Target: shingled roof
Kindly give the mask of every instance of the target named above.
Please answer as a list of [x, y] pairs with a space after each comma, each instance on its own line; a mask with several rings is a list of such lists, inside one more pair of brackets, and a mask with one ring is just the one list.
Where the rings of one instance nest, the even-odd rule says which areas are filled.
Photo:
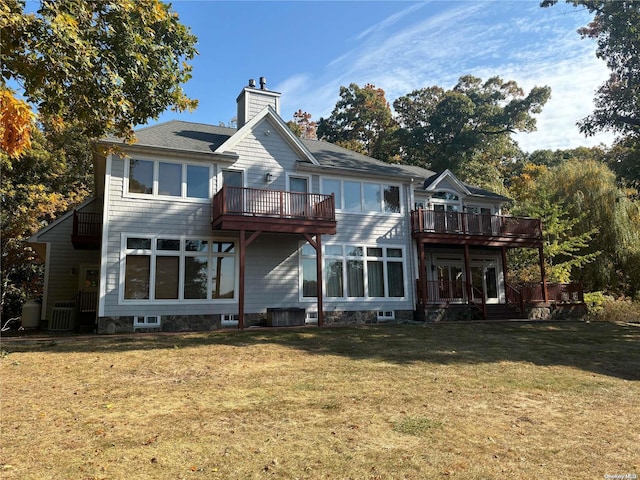
[[[211, 153], [238, 131], [233, 128], [175, 120], [166, 122], [142, 128], [136, 131], [136, 139], [135, 146], [157, 148], [177, 151], [201, 153]], [[345, 171], [351, 171], [359, 173], [411, 178], [428, 182], [436, 178], [439, 174], [430, 170], [415, 166], [395, 164], [390, 164], [344, 148], [328, 142], [316, 140], [302, 139], [301, 141], [319, 163], [319, 168], [333, 168]], [[508, 198], [487, 190], [464, 184], [473, 195], [485, 196], [508, 201]], [[104, 139], [105, 143], [122, 144], [122, 139], [112, 137]]]

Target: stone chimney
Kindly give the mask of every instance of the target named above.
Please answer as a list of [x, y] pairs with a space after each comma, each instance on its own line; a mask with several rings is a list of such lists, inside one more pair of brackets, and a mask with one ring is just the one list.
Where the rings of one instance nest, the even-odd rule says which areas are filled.
[[248, 86], [244, 87], [242, 91], [237, 98], [237, 127], [239, 129], [267, 106], [271, 106], [280, 115], [280, 93], [271, 91], [266, 88], [266, 77], [260, 77], [259, 82], [259, 88], [256, 87], [256, 83], [254, 79], [249, 79]]

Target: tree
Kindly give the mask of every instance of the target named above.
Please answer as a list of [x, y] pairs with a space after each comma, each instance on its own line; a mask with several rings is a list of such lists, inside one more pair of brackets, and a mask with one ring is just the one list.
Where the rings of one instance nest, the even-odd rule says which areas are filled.
[[[589, 244], [598, 229], [594, 228], [587, 231], [576, 231], [576, 227], [586, 214], [574, 215], [565, 203], [558, 200], [555, 182], [556, 171], [540, 165], [529, 164], [524, 167], [521, 175], [512, 180], [512, 191], [518, 202], [511, 212], [517, 215], [528, 216], [541, 219], [543, 227], [544, 238], [543, 249], [548, 281], [565, 283], [574, 279], [577, 271], [595, 260], [601, 252], [588, 250]], [[534, 252], [519, 249], [511, 254], [512, 276], [523, 282], [537, 281], [538, 261]]]
[[41, 120], [58, 127], [68, 123], [82, 125], [82, 135], [95, 139], [110, 133], [132, 141], [133, 127], [157, 116], [169, 107], [180, 110], [196, 107], [196, 101], [189, 99], [180, 86], [190, 78], [191, 67], [187, 62], [197, 54], [195, 47], [196, 37], [180, 22], [176, 13], [167, 5], [158, 0], [95, 0], [91, 2], [79, 2], [71, 0], [43, 0], [35, 14], [26, 12], [24, 0], [5, 0], [0, 7], [0, 42], [2, 79], [0, 90], [7, 91], [7, 81], [11, 80], [20, 85], [24, 98], [36, 108]]
[[385, 91], [371, 84], [367, 84], [362, 88], [353, 82], [349, 87], [340, 86], [340, 98], [328, 119], [320, 118], [317, 130], [317, 134], [319, 138], [385, 161], [393, 161], [393, 135], [397, 127], [392, 115], [390, 106], [385, 97]]
[[293, 113], [293, 120], [287, 122], [287, 124], [297, 137], [304, 139], [317, 139], [317, 130], [318, 126], [317, 122], [311, 120], [312, 115], [299, 109], [299, 110]]
[[[627, 194], [627, 189], [622, 188], [615, 175], [605, 164], [608, 153], [600, 147], [582, 148], [553, 152], [547, 151], [533, 152], [529, 161], [519, 168], [519, 173], [510, 179], [510, 194], [517, 201], [512, 213], [542, 218], [546, 238], [545, 253], [555, 258], [549, 268], [556, 273], [559, 262], [571, 268], [565, 271], [573, 281], [581, 281], [589, 291], [602, 290], [615, 295], [635, 295], [640, 289], [640, 203]], [[518, 260], [523, 272], [535, 271], [535, 259], [521, 256]], [[568, 256], [561, 251], [566, 246], [579, 248]], [[562, 240], [553, 247], [553, 238]]]
[[27, 243], [27, 238], [72, 206], [79, 203], [88, 195], [91, 184], [91, 170], [86, 168], [86, 159], [90, 154], [89, 144], [85, 137], [78, 135], [79, 128], [70, 127], [47, 139], [38, 128], [33, 129], [31, 146], [22, 153], [19, 158], [13, 158], [4, 153], [0, 153], [0, 166], [2, 173], [0, 180], [0, 222], [2, 234], [0, 241], [1, 249], [1, 276], [2, 294], [0, 304], [4, 312], [11, 316], [18, 315], [20, 307], [27, 297], [38, 297], [41, 293], [41, 267], [34, 252]]
[[414, 164], [440, 171], [448, 168], [458, 175], [464, 175], [463, 166], [477, 158], [484, 151], [492, 149], [495, 161], [510, 161], [519, 151], [510, 134], [517, 132], [529, 132], [535, 130], [536, 121], [533, 115], [539, 113], [550, 96], [550, 87], [535, 87], [527, 94], [513, 81], [504, 81], [498, 77], [493, 77], [484, 82], [479, 78], [468, 75], [460, 78], [455, 87], [449, 91], [436, 86], [416, 90], [396, 100], [393, 104], [400, 127], [398, 134], [402, 152], [402, 158], [405, 163]]
[[[609, 79], [596, 91], [594, 112], [579, 122], [580, 130], [587, 135], [592, 135], [599, 131], [610, 130], [624, 134], [640, 134], [640, 65], [640, 2], [631, 0], [622, 1], [600, 0], [566, 0], [576, 7], [582, 7], [594, 14], [592, 21], [586, 26], [579, 29], [578, 33], [584, 38], [597, 39], [597, 46], [596, 56], [606, 61], [611, 73]], [[558, 0], [543, 0], [541, 7], [548, 7], [556, 4]]]
[[31, 132], [35, 120], [35, 116], [26, 102], [16, 99], [10, 90], [6, 89], [0, 89], [0, 149], [5, 152], [10, 157], [18, 157], [26, 149], [30, 148], [31, 144]]

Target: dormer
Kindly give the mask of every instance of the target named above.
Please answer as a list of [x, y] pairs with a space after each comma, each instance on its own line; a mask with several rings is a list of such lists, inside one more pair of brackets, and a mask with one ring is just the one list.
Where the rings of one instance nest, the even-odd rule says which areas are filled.
[[271, 91], [266, 88], [266, 78], [261, 76], [259, 81], [260, 85], [258, 88], [254, 79], [249, 79], [249, 85], [243, 89], [237, 98], [237, 128], [240, 129], [256, 115], [269, 105], [279, 116], [280, 112], [280, 98], [281, 94], [278, 92]]

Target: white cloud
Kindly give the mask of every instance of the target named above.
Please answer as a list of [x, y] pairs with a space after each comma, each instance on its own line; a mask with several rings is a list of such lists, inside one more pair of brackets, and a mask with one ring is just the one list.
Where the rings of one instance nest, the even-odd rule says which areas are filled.
[[313, 114], [315, 119], [329, 115], [337, 102], [340, 85], [372, 83], [385, 90], [389, 102], [416, 89], [434, 85], [451, 88], [461, 75], [472, 74], [484, 79], [497, 75], [506, 80], [514, 80], [528, 92], [535, 85], [549, 85], [552, 89], [552, 97], [537, 117], [538, 132], [518, 135], [517, 140], [524, 150], [568, 148], [612, 142], [612, 134], [586, 138], [578, 130], [576, 122], [592, 112], [594, 91], [608, 76], [604, 62], [595, 58], [595, 43], [581, 39], [575, 30], [588, 21], [588, 14], [571, 10], [572, 16], [565, 15], [562, 10], [540, 8], [537, 2], [434, 2], [410, 7], [370, 27], [359, 34], [356, 46], [338, 56], [316, 77], [305, 76], [305, 82], [292, 82], [286, 96], [298, 102], [290, 111], [300, 108]]

